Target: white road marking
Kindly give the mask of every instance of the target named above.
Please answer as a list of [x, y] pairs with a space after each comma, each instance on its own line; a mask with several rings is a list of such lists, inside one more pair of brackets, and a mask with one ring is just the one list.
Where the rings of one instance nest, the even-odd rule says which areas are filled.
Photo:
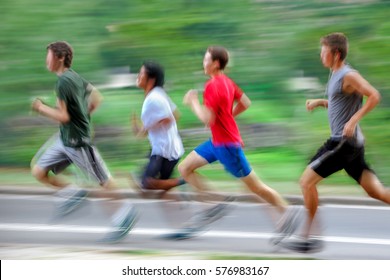
[[385, 205], [383, 206], [377, 206], [359, 205], [350, 205], [332, 204], [324, 204], [323, 207], [330, 208], [336, 208], [353, 209], [357, 209], [368, 210], [366, 209], [373, 210], [378, 210], [389, 211], [390, 209], [390, 207]]
[[[60, 225], [38, 224], [12, 223], [2, 223], [0, 226], [0, 231], [19, 231], [23, 232], [30, 231], [38, 231], [62, 233], [92, 233], [90, 234], [99, 233], [97, 234], [109, 232], [110, 228], [108, 227], [101, 227], [87, 226], [89, 227], [74, 225]], [[274, 233], [258, 232], [223, 231], [211, 230], [203, 233], [202, 235], [208, 237], [217, 238], [252, 239], [268, 239], [272, 237]], [[373, 245], [390, 245], [390, 239], [356, 237], [326, 236], [322, 239], [327, 242], [340, 243], [349, 243]], [[172, 233], [173, 229], [159, 228], [135, 228], [130, 233], [131, 235], [150, 236], [155, 236]]]

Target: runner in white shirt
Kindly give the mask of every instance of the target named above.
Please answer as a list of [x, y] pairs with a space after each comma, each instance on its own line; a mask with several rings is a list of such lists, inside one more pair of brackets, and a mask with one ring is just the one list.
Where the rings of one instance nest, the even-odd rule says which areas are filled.
[[[137, 117], [133, 114], [132, 124], [134, 133], [138, 136], [148, 136], [151, 146], [151, 154], [140, 181], [138, 184], [141, 189], [163, 190], [167, 191], [176, 186], [186, 183], [182, 178], [171, 178], [174, 169], [184, 152], [182, 141], [178, 132], [176, 121], [179, 115], [177, 107], [162, 88], [164, 84], [164, 70], [158, 63], [149, 61], [143, 64], [138, 75], [137, 82], [137, 86], [143, 89], [145, 94], [145, 99], [143, 104], [141, 116], [142, 125]], [[137, 181], [135, 175], [131, 177]]]

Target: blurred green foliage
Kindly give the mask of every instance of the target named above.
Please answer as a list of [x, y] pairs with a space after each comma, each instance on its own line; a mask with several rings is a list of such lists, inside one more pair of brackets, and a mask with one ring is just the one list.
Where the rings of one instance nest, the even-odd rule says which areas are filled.
[[[382, 104], [361, 123], [367, 138], [367, 155], [374, 168], [385, 183], [390, 183], [390, 176], [387, 171], [390, 161], [389, 128], [389, 88], [388, 73], [389, 69], [390, 23], [388, 19], [390, 8], [388, 1], [349, 1], [213, 0], [149, 0], [111, 0], [58, 1], [36, 0], [1, 0], [0, 5], [2, 24], [0, 31], [0, 127], [1, 131], [0, 166], [28, 167], [32, 157], [42, 143], [56, 130], [56, 126], [31, 113], [29, 107], [33, 97], [42, 96], [50, 104], [56, 104], [53, 89], [56, 77], [45, 69], [46, 45], [54, 40], [67, 40], [75, 49], [73, 68], [97, 86], [107, 83], [110, 71], [118, 67], [125, 67], [135, 74], [144, 59], [158, 60], [166, 69], [167, 89], [181, 111], [182, 117], [178, 127], [183, 130], [200, 125], [191, 112], [181, 104], [182, 95], [190, 88], [202, 88], [205, 79], [202, 70], [202, 57], [208, 45], [224, 45], [231, 52], [231, 60], [227, 72], [253, 100], [252, 108], [238, 119], [241, 126], [257, 123], [275, 123], [284, 125], [288, 133], [284, 145], [258, 148], [248, 147], [247, 154], [253, 166], [265, 180], [278, 181], [298, 180], [308, 158], [329, 134], [325, 110], [320, 110], [309, 115], [304, 109], [304, 100], [309, 97], [321, 97], [328, 74], [319, 61], [319, 38], [330, 32], [341, 31], [348, 35], [350, 42], [349, 62], [355, 67], [383, 94]], [[140, 110], [144, 93], [135, 88], [102, 90], [106, 100], [93, 118], [96, 132], [96, 143], [110, 166], [115, 170], [127, 170], [141, 165], [149, 148], [147, 140], [134, 139], [129, 127], [129, 115]], [[320, 85], [316, 90], [294, 90], [288, 81], [298, 77], [313, 77], [319, 79]], [[200, 140], [189, 137], [183, 139], [187, 151], [191, 151]], [[214, 166], [206, 172], [217, 178], [227, 176], [222, 172], [213, 172]], [[335, 176], [334, 182], [350, 182], [342, 176]]]

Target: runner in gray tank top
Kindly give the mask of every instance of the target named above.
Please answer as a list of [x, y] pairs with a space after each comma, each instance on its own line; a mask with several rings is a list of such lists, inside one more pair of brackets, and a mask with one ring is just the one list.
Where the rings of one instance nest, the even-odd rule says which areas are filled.
[[[318, 206], [318, 197], [317, 184], [332, 174], [343, 169], [372, 197], [390, 204], [390, 189], [385, 189], [375, 174], [367, 165], [364, 155], [364, 138], [358, 122], [379, 103], [381, 97], [378, 91], [371, 85], [356, 71], [346, 64], [345, 60], [348, 50], [348, 41], [345, 35], [341, 33], [333, 33], [321, 38], [321, 60], [324, 66], [330, 69], [331, 73], [327, 88], [327, 99], [310, 99], [306, 101], [306, 107], [309, 112], [318, 107], [328, 108], [328, 115], [331, 132], [331, 136], [316, 153], [302, 175], [300, 181], [308, 216], [302, 234], [284, 241], [280, 245], [293, 250], [304, 252], [322, 249], [322, 240], [318, 237], [320, 233], [318, 223], [315, 219]], [[363, 106], [363, 97], [368, 98]]]
[[[331, 138], [334, 140], [338, 140], [342, 139], [345, 125], [362, 106], [362, 96], [359, 94], [344, 94], [342, 88], [345, 75], [355, 70], [348, 65], [345, 65], [337, 71], [333, 72], [328, 82], [327, 90], [328, 102], [328, 116], [331, 132]], [[359, 125], [357, 123], [356, 128], [351, 143], [355, 146], [363, 146], [364, 142], [364, 137]]]

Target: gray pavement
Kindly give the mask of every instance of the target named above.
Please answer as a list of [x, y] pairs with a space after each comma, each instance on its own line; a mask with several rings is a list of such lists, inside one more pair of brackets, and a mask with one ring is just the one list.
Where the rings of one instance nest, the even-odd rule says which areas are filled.
[[[96, 246], [96, 244], [86, 246], [83, 242], [70, 244], [66, 246], [62, 243], [56, 244], [46, 244], [34, 245], [28, 243], [24, 244], [13, 242], [5, 242], [0, 245], [0, 259], [113, 259], [210, 259], [210, 255], [204, 252], [190, 251], [190, 249], [174, 251], [158, 244], [156, 245], [159, 250], [148, 248], [142, 235], [136, 231], [133, 233], [142, 246], [136, 247], [135, 243], [124, 243], [129, 247], [116, 246], [112, 247]], [[350, 211], [359, 211], [355, 206], [350, 210], [343, 210], [343, 219], [339, 218], [340, 214], [336, 204], [345, 205], [384, 206], [384, 204], [368, 197], [338, 196], [321, 196], [321, 204], [335, 204], [324, 208], [329, 216], [326, 224], [334, 226], [334, 232], [329, 232], [329, 256], [338, 255], [334, 252], [338, 252], [341, 245], [357, 247], [357, 236], [348, 237], [344, 236], [346, 228], [351, 228], [352, 233], [358, 232], [365, 234], [367, 230], [356, 225], [348, 217]], [[17, 195], [24, 196], [37, 195], [37, 199], [43, 199], [38, 197], [44, 195], [50, 196], [56, 191], [43, 186], [10, 186], [0, 186], [0, 194], [9, 195]], [[159, 197], [159, 192], [149, 192], [145, 196], [136, 191], [128, 188], [119, 191], [126, 197], [130, 198], [138, 203], [145, 208], [149, 209], [149, 207], [144, 206], [145, 198], [155, 199]], [[382, 241], [387, 239], [382, 235], [389, 232], [380, 225], [373, 225], [367, 226], [369, 233], [373, 235], [360, 237], [365, 242]], [[250, 202], [255, 201], [254, 196], [249, 194], [229, 193], [224, 193], [224, 195], [232, 195], [236, 197], [236, 201], [243, 206], [243, 212], [251, 209]], [[285, 198], [293, 204], [298, 205], [302, 205], [302, 197], [299, 195], [286, 195]], [[183, 244], [192, 248], [193, 243], [197, 246], [202, 242], [206, 242], [215, 237], [208, 237], [210, 238], [197, 239], [196, 242], [180, 243], [174, 244], [177, 246], [184, 246]], [[263, 252], [262, 257], [277, 258], [287, 257], [285, 255], [279, 256], [277, 253]], [[377, 221], [369, 216], [368, 212], [364, 211], [367, 217], [361, 217], [362, 213], [359, 212], [359, 220], [364, 219], [366, 226], [369, 221]], [[42, 219], [41, 215], [27, 217], [28, 221], [32, 223], [37, 219]], [[12, 209], [12, 201], [6, 200], [3, 209]], [[131, 249], [142, 250], [140, 254], [131, 255], [127, 252]], [[185, 196], [191, 199], [196, 195], [190, 192], [185, 192]], [[97, 197], [97, 190], [91, 190], [90, 197]], [[289, 254], [289, 258], [302, 258], [302, 256], [297, 256]], [[250, 251], [252, 256], [258, 256], [261, 254]], [[182, 192], [174, 191], [173, 193], [184, 196]], [[141, 229], [147, 228], [146, 224], [140, 224]], [[259, 240], [257, 245], [263, 248], [268, 247], [259, 245], [263, 240]], [[346, 226], [345, 221], [351, 222], [352, 226]], [[221, 222], [220, 226], [225, 226], [231, 230], [229, 225], [225, 225]], [[151, 201], [153, 208], [159, 205]], [[8, 217], [8, 214], [5, 221], [12, 219], [12, 215]], [[372, 228], [378, 228], [378, 232], [373, 232]], [[89, 206], [85, 211], [92, 211]], [[18, 207], [19, 211], [24, 211], [22, 208]], [[247, 201], [249, 208], [244, 205]], [[378, 257], [377, 253], [373, 254], [374, 257]], [[344, 241], [348, 238], [352, 238], [352, 241], [348, 240]], [[343, 240], [334, 240], [336, 237]], [[39, 202], [40, 207], [43, 207], [41, 202]], [[350, 215], [356, 216], [355, 212]], [[341, 228], [341, 233], [337, 230]], [[153, 243], [158, 243], [153, 239]], [[373, 215], [377, 217], [378, 213]], [[148, 242], [150, 244], [150, 236]], [[352, 245], [348, 245], [350, 241]], [[35, 203], [34, 200], [30, 203]], [[357, 230], [354, 230], [355, 225]]]

